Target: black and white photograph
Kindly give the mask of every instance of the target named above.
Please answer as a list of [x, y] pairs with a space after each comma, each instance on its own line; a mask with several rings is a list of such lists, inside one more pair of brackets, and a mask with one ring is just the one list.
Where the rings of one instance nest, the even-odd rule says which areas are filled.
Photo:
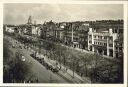
[[4, 3], [3, 6], [3, 83], [44, 83], [79, 84], [124, 84], [124, 17], [124, 8], [123, 4], [73, 4], [59, 3], [55, 4], [45, 3]]

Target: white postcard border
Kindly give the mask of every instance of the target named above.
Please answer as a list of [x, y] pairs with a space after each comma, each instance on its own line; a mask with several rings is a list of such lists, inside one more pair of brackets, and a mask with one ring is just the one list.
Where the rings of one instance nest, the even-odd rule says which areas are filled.
[[[127, 15], [128, 7], [127, 9], [128, 5], [128, 2], [126, 1], [66, 1], [68, 0], [64, 1], [65, 0], [60, 1], [56, 0], [53, 2], [52, 2], [49, 0], [40, 1], [42, 0], [35, 1], [37, 0], [33, 1], [33, 0], [24, 1], [26, 0], [18, 1], [14, 0], [11, 2], [9, 1], [11, 0], [7, 0], [4, 2], [3, 0], [0, 4], [0, 12], [1, 14], [2, 13], [1, 15], [0, 13], [0, 29], [1, 29], [0, 32], [0, 48], [1, 46], [0, 51], [0, 86], [36, 86], [40, 87], [38, 86], [49, 87], [47, 86], [52, 87], [61, 87], [59, 86], [64, 87], [70, 86], [73, 87], [127, 87], [127, 55], [128, 57], [127, 53], [128, 43], [127, 45], [128, 37], [127, 35], [128, 31], [127, 29], [128, 25], [128, 13]], [[125, 59], [124, 64], [124, 84], [50, 84], [52, 83], [48, 84], [44, 83], [45, 84], [39, 84], [41, 83], [35, 84], [25, 84], [9, 83], [7, 84], [3, 83], [3, 6], [4, 3], [40, 3], [44, 4], [42, 3], [46, 4], [44, 3], [53, 4], [123, 4], [124, 8], [124, 61]]]

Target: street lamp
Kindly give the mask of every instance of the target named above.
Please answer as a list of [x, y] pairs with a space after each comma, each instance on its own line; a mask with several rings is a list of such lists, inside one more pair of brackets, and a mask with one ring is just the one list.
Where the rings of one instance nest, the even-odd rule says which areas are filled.
[[[74, 62], [75, 64], [75, 59], [72, 53], [73, 63], [73, 79], [74, 77], [74, 67], [75, 69], [74, 65], [75, 66]], [[73, 54], [73, 49], [71, 49], [71, 50]]]

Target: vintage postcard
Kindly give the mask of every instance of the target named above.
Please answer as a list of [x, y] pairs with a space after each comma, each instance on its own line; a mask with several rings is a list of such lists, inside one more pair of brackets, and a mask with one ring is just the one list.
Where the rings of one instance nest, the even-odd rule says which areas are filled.
[[24, 3], [2, 3], [1, 7], [3, 14], [3, 20], [2, 24], [3, 34], [2, 33], [3, 38], [3, 42], [2, 76], [2, 80], [5, 85], [9, 84], [14, 85], [20, 83], [24, 85], [27, 84], [36, 86], [37, 85], [51, 85], [55, 86], [59, 84], [60, 86], [65, 85], [79, 86], [79, 85], [92, 87], [93, 86], [106, 86], [110, 85], [113, 87], [125, 87], [127, 84], [127, 17], [127, 8], [128, 4], [122, 1], [118, 1], [115, 3], [110, 1], [108, 2], [96, 1], [98, 2], [89, 2], [69, 1], [64, 2], [57, 2], [49, 3], [51, 2], [39, 3]]

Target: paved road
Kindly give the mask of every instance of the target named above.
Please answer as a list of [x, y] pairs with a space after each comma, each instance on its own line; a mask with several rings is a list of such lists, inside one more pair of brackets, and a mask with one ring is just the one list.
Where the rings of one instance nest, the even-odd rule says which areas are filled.
[[[26, 49], [23, 48], [23, 46], [21, 50], [18, 46], [19, 46], [19, 43], [17, 44], [15, 44], [15, 40], [11, 38], [8, 37], [8, 39], [11, 39], [9, 41], [15, 45], [16, 46], [17, 45], [17, 47], [13, 48], [11, 46], [10, 50], [15, 54], [15, 52], [19, 51], [21, 53], [25, 56], [26, 60], [25, 62], [28, 64], [31, 64], [31, 67], [30, 72], [32, 73], [28, 73], [28, 77], [26, 78], [31, 78], [31, 75], [33, 78], [33, 76], [38, 78], [40, 84], [41, 83], [67, 83], [69, 82], [58, 75], [48, 70], [37, 61], [30, 56], [30, 51]], [[7, 37], [5, 38], [7, 39]]]

